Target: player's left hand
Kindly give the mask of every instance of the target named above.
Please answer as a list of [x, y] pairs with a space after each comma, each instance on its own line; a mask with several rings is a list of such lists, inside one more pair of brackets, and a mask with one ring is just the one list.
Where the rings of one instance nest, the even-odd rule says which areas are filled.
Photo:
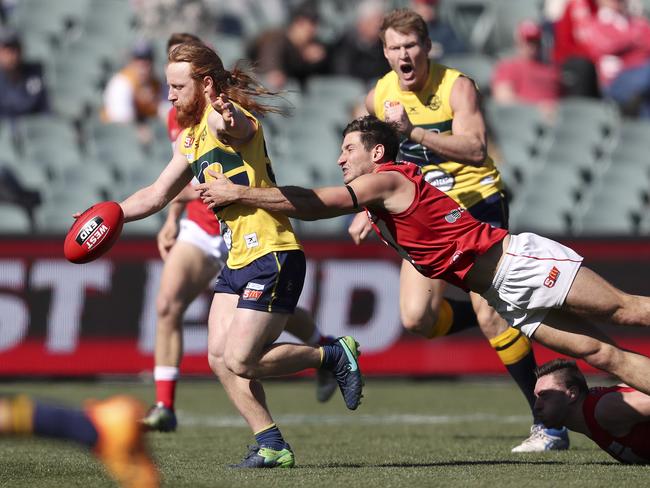
[[394, 102], [385, 107], [385, 121], [396, 125], [397, 130], [403, 135], [408, 136], [412, 130], [413, 126], [406, 113], [404, 106], [398, 102]]
[[226, 176], [221, 173], [214, 172], [213, 170], [207, 170], [208, 174], [211, 178], [208, 182], [200, 184], [194, 187], [202, 201], [211, 209], [217, 206], [224, 206], [236, 201], [237, 197], [238, 185], [233, 184]]

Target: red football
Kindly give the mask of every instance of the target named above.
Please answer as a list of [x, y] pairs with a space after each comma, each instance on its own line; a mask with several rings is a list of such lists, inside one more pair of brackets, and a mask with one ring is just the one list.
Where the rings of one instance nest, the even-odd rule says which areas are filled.
[[71, 227], [66, 236], [64, 244], [64, 255], [69, 261], [79, 264], [89, 262], [98, 258], [108, 251], [120, 235], [124, 219], [122, 208], [118, 203], [111, 201], [97, 203], [84, 211]]

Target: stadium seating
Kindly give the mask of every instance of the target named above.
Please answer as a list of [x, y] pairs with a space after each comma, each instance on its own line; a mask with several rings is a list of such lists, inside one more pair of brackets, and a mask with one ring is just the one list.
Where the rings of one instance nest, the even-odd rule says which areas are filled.
[[316, 75], [308, 79], [306, 88], [309, 98], [329, 102], [329, 104], [342, 105], [358, 103], [363, 103], [367, 90], [363, 82], [353, 77], [341, 75], [333, 76]]
[[55, 177], [51, 183], [54, 188], [58, 187], [62, 189], [69, 188], [91, 188], [100, 191], [107, 191], [114, 185], [115, 181], [114, 171], [102, 164], [88, 164], [72, 165], [60, 171]]
[[12, 134], [11, 128], [8, 123], [0, 120], [0, 150], [1, 152], [0, 161], [7, 163], [15, 162], [19, 160], [19, 153], [15, 139]]
[[47, 37], [53, 40], [60, 38], [65, 30], [64, 11], [56, 6], [66, 2], [50, 2], [47, 0], [22, 0], [16, 3], [9, 20], [12, 26], [19, 32], [36, 33]]
[[440, 62], [441, 64], [455, 68], [472, 78], [474, 80], [482, 94], [487, 95], [490, 91], [490, 87], [494, 63], [494, 59], [489, 56], [482, 54], [468, 53], [470, 54], [458, 54], [445, 56]]
[[125, 235], [155, 235], [160, 229], [163, 223], [162, 219], [160, 214], [155, 214], [144, 219], [126, 223], [123, 227], [122, 234]]
[[[550, 124], [533, 105], [500, 106], [490, 101], [488, 90], [494, 58], [512, 49], [514, 28], [522, 18], [540, 18], [541, 6], [538, 0], [447, 0], [441, 3], [441, 14], [473, 48], [473, 52], [441, 60], [475, 78], [485, 97], [485, 113], [491, 137], [498, 147], [502, 175], [513, 194], [513, 225], [555, 232], [592, 232], [598, 221], [589, 216], [599, 210], [597, 200], [610, 201], [610, 193], [625, 194], [624, 202], [613, 207], [625, 214], [624, 223], [597, 232], [650, 232], [649, 219], [643, 217], [643, 205], [647, 198], [647, 155], [650, 150], [650, 122], [622, 119], [615, 105], [600, 100], [573, 98], [560, 100], [555, 120]], [[126, 0], [20, 0], [9, 12], [8, 23], [20, 30], [27, 58], [44, 62], [53, 114], [20, 119], [12, 130], [7, 124], [0, 124], [0, 148], [3, 152], [3, 162], [13, 168], [18, 178], [35, 186], [46, 186], [46, 206], [60, 207], [59, 186], [73, 181], [75, 188], [87, 185], [97, 198], [109, 196], [118, 200], [153, 181], [171, 155], [163, 120], [150, 123], [154, 142], [142, 146], [133, 125], [105, 124], [99, 120], [103, 89], [110, 74], [125, 62], [134, 40], [141, 35], [136, 19], [137, 2]], [[288, 85], [284, 100], [275, 102], [292, 114], [286, 118], [270, 113], [263, 121], [268, 147], [279, 183], [312, 186], [341, 183], [341, 173], [336, 163], [340, 150], [340, 131], [349, 120], [354, 104], [363, 102], [368, 87], [356, 79], [343, 76], [317, 76], [308, 80], [304, 94], [295, 82]], [[223, 12], [242, 18], [245, 36], [207, 35], [228, 67], [243, 56], [246, 42], [264, 28], [277, 27], [281, 15], [254, 1], [249, 11], [222, 1]], [[356, 3], [328, 1], [319, 3], [323, 35], [333, 38], [354, 19]], [[166, 32], [155, 32], [157, 71], [162, 75], [165, 59]], [[297, 224], [305, 232], [338, 232], [342, 226], [335, 220], [321, 224]], [[387, 8], [410, 6], [408, 0], [387, 1]], [[143, 232], [157, 224], [155, 220], [135, 226]]]
[[104, 195], [96, 190], [91, 188], [79, 187], [72, 189], [69, 187], [58, 188], [46, 187], [44, 193], [44, 200], [46, 203], [40, 206], [36, 211], [36, 222], [38, 230], [45, 233], [58, 233], [67, 232], [73, 222], [73, 213], [82, 211], [89, 207], [93, 204], [106, 199]]
[[[103, 123], [97, 120], [88, 125], [88, 134], [89, 154], [98, 160], [111, 165], [121, 173], [128, 172], [131, 167], [141, 165], [147, 160], [147, 156], [137, 136], [137, 129], [135, 125], [126, 123]], [[169, 143], [165, 142], [165, 149], [169, 151]]]
[[53, 47], [54, 43], [50, 35], [46, 33], [35, 31], [27, 33], [29, 34], [23, 35], [22, 44], [23, 55], [26, 60], [30, 62], [37, 62], [42, 64], [46, 64], [53, 54], [54, 49]]
[[51, 170], [46, 165], [34, 164], [31, 162], [21, 162], [17, 161], [7, 165], [11, 170], [20, 183], [30, 188], [38, 189], [47, 187], [50, 185], [51, 177]]
[[22, 208], [12, 204], [0, 203], [0, 234], [28, 234], [31, 230], [31, 222], [27, 213]]
[[584, 126], [602, 131], [603, 135], [607, 135], [615, 127], [620, 123], [620, 116], [616, 108], [613, 104], [600, 100], [578, 97], [563, 98], [558, 105], [557, 114], [558, 121], [567, 126], [575, 125]]
[[525, 19], [540, 20], [541, 16], [540, 2], [536, 0], [498, 0], [493, 3], [492, 17], [495, 21], [487, 44], [490, 51], [495, 54], [507, 52], [511, 51], [514, 46], [514, 35], [516, 27], [520, 21]]
[[350, 220], [350, 216], [341, 216], [333, 218], [314, 221], [296, 221], [294, 228], [299, 238], [302, 238], [310, 236], [323, 237], [343, 237], [347, 236], [347, 230]]
[[636, 231], [643, 203], [635, 196], [629, 197], [607, 193], [599, 194], [590, 201], [586, 209], [575, 221], [574, 232], [579, 235], [593, 236], [606, 235], [633, 235]]
[[564, 164], [564, 171], [548, 170], [546, 166], [542, 166], [533, 177], [528, 179], [523, 186], [516, 188], [516, 198], [511, 207], [510, 227], [516, 232], [527, 231], [536, 231], [546, 234], [552, 234], [556, 235], [566, 233], [571, 229], [572, 219], [579, 195], [582, 182], [582, 176], [579, 170], [574, 167]]
[[640, 235], [646, 236], [650, 236], [650, 213], [646, 207], [641, 213], [641, 217], [639, 223], [638, 231]]
[[493, 3], [489, 0], [449, 0], [441, 3], [441, 10], [440, 14], [442, 18], [450, 23], [461, 38], [468, 40], [468, 43], [476, 50], [482, 52], [484, 51], [495, 22]]
[[43, 141], [51, 143], [53, 147], [57, 147], [64, 145], [78, 145], [78, 138], [75, 128], [66, 119], [52, 115], [47, 114], [43, 115], [37, 115], [25, 116], [17, 120], [16, 125], [16, 131], [27, 149], [34, 142], [40, 143]]

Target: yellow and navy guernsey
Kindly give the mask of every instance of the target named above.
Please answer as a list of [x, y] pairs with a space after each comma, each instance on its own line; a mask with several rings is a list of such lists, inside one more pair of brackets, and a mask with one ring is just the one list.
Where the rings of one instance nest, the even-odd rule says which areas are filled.
[[[400, 90], [397, 73], [391, 71], [376, 83], [374, 98], [375, 116], [384, 121], [384, 109], [392, 102], [400, 102], [405, 108], [408, 117], [413, 125], [442, 134], [451, 134], [454, 114], [450, 106], [450, 95], [453, 84], [459, 76], [464, 76], [461, 72], [443, 65], [430, 63], [429, 77], [423, 89], [417, 92], [405, 91]], [[489, 155], [483, 166], [478, 167], [445, 160], [434, 152], [421, 145], [407, 139], [402, 139], [397, 161], [409, 161], [420, 166], [428, 182], [451, 197], [465, 208], [469, 208], [493, 194], [502, 190], [502, 181]]]
[[[240, 110], [256, 124], [257, 130], [252, 139], [236, 150], [220, 141], [208, 128], [208, 115], [215, 110], [209, 104], [199, 124], [184, 130], [182, 134], [180, 151], [187, 159], [197, 180], [202, 183], [211, 179], [206, 170], [210, 169], [217, 173], [222, 173], [234, 183], [254, 187], [272, 187], [276, 186], [270, 160], [267, 153], [262, 126], [252, 114], [237, 105]], [[221, 226], [221, 233], [229, 250], [227, 265], [233, 269], [238, 269], [271, 252], [278, 251], [301, 250], [302, 248], [292, 229], [289, 219], [282, 214], [234, 203], [214, 210]]]

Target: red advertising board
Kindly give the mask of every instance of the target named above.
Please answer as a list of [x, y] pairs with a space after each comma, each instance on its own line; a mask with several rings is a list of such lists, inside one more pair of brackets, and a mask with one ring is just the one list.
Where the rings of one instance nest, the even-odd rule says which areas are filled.
[[[81, 376], [103, 374], [136, 374], [152, 369], [155, 331], [155, 299], [162, 266], [153, 239], [122, 240], [102, 260], [82, 265], [69, 264], [62, 256], [62, 239], [6, 239], [0, 240], [0, 376]], [[309, 266], [300, 305], [312, 310], [323, 332], [334, 335], [353, 334], [362, 345], [362, 367], [366, 375], [416, 375], [498, 374], [505, 372], [496, 355], [477, 330], [435, 340], [424, 340], [404, 332], [399, 322], [399, 261], [392, 251], [378, 242], [356, 246], [346, 241], [306, 241], [305, 246]], [[566, 243], [585, 256], [587, 264], [620, 287], [634, 293], [650, 295], [650, 246], [644, 241], [579, 241]], [[185, 355], [182, 366], [183, 373], [210, 374], [206, 359], [207, 315], [211, 294], [207, 289], [191, 306], [185, 317]], [[639, 330], [623, 331], [608, 329], [624, 347], [650, 355], [650, 331]], [[535, 347], [538, 360], [543, 361], [556, 356], [552, 351]], [[460, 291], [449, 290], [454, 296], [463, 297]], [[294, 340], [288, 335], [281, 339]]]

